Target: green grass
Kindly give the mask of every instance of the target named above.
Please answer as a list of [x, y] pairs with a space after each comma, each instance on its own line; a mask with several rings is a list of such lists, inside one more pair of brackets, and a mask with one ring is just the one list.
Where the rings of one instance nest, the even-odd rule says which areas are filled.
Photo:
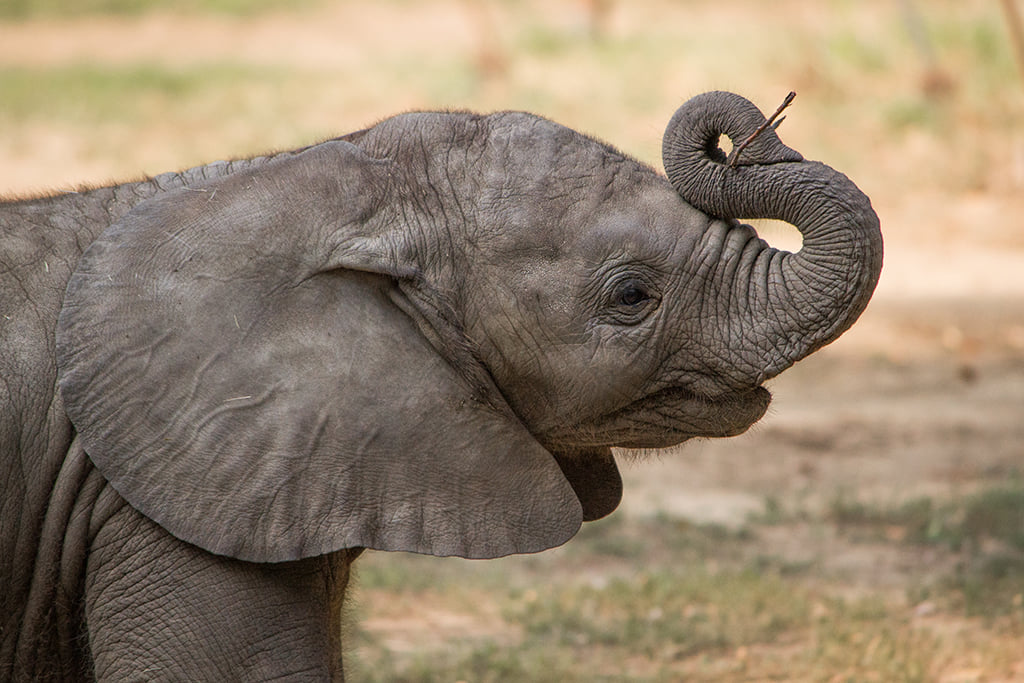
[[946, 578], [943, 587], [952, 593], [951, 598], [954, 605], [969, 616], [991, 619], [1022, 614], [1021, 601], [1024, 594], [1024, 556], [999, 552], [970, 558], [961, 565], [954, 575]]
[[612, 580], [606, 585], [576, 585], [553, 594], [512, 605], [506, 610], [510, 621], [523, 627], [527, 644], [535, 647], [555, 645], [584, 649], [592, 646], [627, 649], [648, 658], [670, 661], [705, 652], [718, 653], [744, 645], [772, 641], [781, 634], [806, 622], [810, 604], [806, 595], [775, 575], [746, 571], [713, 573], [697, 569], [686, 573], [660, 572]]
[[973, 540], [988, 538], [995, 538], [1018, 550], [1024, 551], [1024, 483], [989, 489], [968, 498], [964, 506], [963, 519], [960, 525], [964, 536]]
[[[409, 650], [391, 648], [378, 632], [356, 626], [350, 664], [355, 679], [373, 681], [508, 681], [841, 680], [928, 681], [951, 660], [980, 656], [1006, 659], [1016, 648], [1006, 646], [1024, 636], [1024, 564], [1018, 556], [982, 548], [994, 538], [1013, 545], [1020, 489], [1009, 487], [981, 491], [965, 499], [944, 503], [921, 499], [888, 508], [838, 498], [820, 524], [833, 524], [842, 534], [950, 553], [962, 559], [956, 569], [906, 595], [846, 590], [813, 562], [795, 562], [766, 552], [758, 530], [794, 522], [779, 516], [735, 530], [691, 524], [669, 517], [635, 520], [614, 517], [587, 526], [568, 546], [541, 555], [482, 562], [422, 558], [400, 554], [373, 554], [358, 566], [358, 587], [372, 591], [375, 600], [401, 595], [403, 601], [437, 603], [470, 621], [485, 612], [492, 627]], [[915, 616], [915, 604], [933, 603], [946, 620], [982, 619], [983, 628], [973, 627], [971, 639], [950, 640], [948, 627], [933, 628]], [[884, 529], [905, 525], [906, 533], [886, 536]]]
[[156, 10], [184, 13], [206, 13], [239, 16], [249, 16], [272, 10], [304, 8], [318, 4], [319, 0], [105, 0], [3, 0], [0, 4], [0, 19], [71, 18], [100, 15], [137, 15]]
[[982, 490], [962, 498], [941, 502], [926, 497], [913, 499], [895, 506], [871, 505], [840, 495], [832, 503], [828, 517], [847, 535], [864, 540], [897, 542], [908, 545], [937, 546], [956, 554], [958, 560], [955, 571], [938, 579], [933, 586], [913, 586], [910, 599], [916, 603], [928, 599], [938, 599], [965, 616], [991, 618], [1021, 614], [1021, 597], [1024, 593], [1024, 482], [1012, 482]]
[[448, 642], [440, 649], [410, 653], [392, 651], [366, 632], [359, 634], [360, 648], [352, 668], [357, 679], [373, 681], [614, 681], [747, 680], [747, 672], [757, 672], [754, 678], [813, 679], [825, 672], [849, 672], [846, 680], [929, 681], [930, 662], [940, 656], [943, 644], [935, 635], [914, 628], [907, 610], [872, 596], [850, 600], [831, 596], [803, 582], [749, 570], [713, 572], [695, 570], [645, 573], [599, 585], [570, 582], [476, 598], [498, 600], [510, 632], [523, 634], [510, 643], [484, 638]]
[[956, 552], [966, 545], [973, 549], [981, 548], [987, 541], [995, 541], [1009, 550], [1024, 552], [1024, 482], [1016, 482], [986, 489], [965, 497], [945, 502], [939, 502], [927, 497], [914, 498], [894, 506], [874, 505], [854, 499], [841, 492], [830, 504], [829, 518], [842, 529], [879, 538], [895, 535], [912, 543], [944, 545]]
[[96, 65], [83, 64], [49, 68], [17, 67], [9, 66], [0, 68], [0, 118], [16, 121], [32, 119], [63, 123], [86, 124], [104, 121], [130, 122], [153, 118], [158, 113], [169, 116], [192, 109], [198, 102], [206, 110], [226, 108], [241, 101], [243, 92], [260, 87], [274, 87], [284, 82], [289, 75], [281, 70], [233, 64], [205, 64], [184, 69], [161, 64]]

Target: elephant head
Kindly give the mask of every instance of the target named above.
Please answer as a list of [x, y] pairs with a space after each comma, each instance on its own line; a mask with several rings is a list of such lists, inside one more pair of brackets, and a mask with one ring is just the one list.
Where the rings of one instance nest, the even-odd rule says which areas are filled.
[[[541, 550], [570, 539], [582, 521], [609, 513], [619, 502], [621, 483], [610, 447], [664, 447], [697, 437], [737, 435], [762, 417], [769, 402], [763, 382], [847, 329], [867, 304], [881, 267], [881, 236], [869, 202], [846, 177], [788, 150], [769, 129], [752, 142], [740, 164], [728, 167], [716, 145], [720, 133], [741, 140], [765, 120], [755, 107], [733, 95], [712, 92], [682, 106], [664, 137], [667, 179], [606, 145], [531, 114], [414, 113], [142, 203], [89, 246], [72, 277], [58, 326], [58, 366], [67, 412], [95, 465], [128, 502], [178, 537], [215, 553], [256, 561], [292, 560], [354, 546], [481, 558]], [[771, 217], [793, 222], [805, 236], [803, 249], [794, 255], [770, 248], [735, 217]]]

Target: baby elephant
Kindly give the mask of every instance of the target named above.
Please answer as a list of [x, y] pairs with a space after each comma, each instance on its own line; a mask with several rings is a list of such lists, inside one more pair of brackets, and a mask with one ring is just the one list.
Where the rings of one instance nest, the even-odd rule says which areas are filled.
[[[620, 501], [621, 481], [610, 447], [667, 447], [690, 438], [738, 435], [764, 415], [770, 398], [762, 383], [843, 333], [865, 309], [883, 262], [878, 220], [867, 199], [845, 176], [784, 146], [753, 104], [731, 93], [696, 96], [675, 113], [663, 138], [666, 176], [596, 140], [529, 113], [410, 113], [299, 151], [205, 166], [138, 182], [0, 205], [0, 586], [0, 678], [139, 680], [341, 679], [339, 612], [351, 563], [363, 548], [477, 558], [536, 552], [566, 542], [584, 522], [610, 513]], [[737, 217], [788, 220], [804, 234], [798, 254], [772, 249]], [[717, 145], [721, 134], [746, 147], [728, 161]]]

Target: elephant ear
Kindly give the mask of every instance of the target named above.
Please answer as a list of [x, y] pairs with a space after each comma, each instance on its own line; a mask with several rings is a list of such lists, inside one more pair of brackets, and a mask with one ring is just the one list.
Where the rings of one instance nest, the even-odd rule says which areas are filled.
[[606, 447], [597, 447], [570, 452], [555, 452], [554, 454], [563, 474], [570, 483], [582, 507], [584, 521], [593, 521], [608, 515], [616, 509], [621, 500], [623, 488], [621, 476], [610, 448]]
[[381, 220], [392, 171], [390, 162], [374, 160], [348, 142], [334, 141], [140, 204], [89, 247], [70, 282], [56, 333], [60, 383], [66, 410], [96, 467], [131, 505], [181, 539], [212, 552], [250, 561], [285, 561], [355, 547], [484, 558], [542, 550], [563, 543], [578, 530], [584, 513], [559, 465], [486, 385], [486, 372], [473, 370], [471, 354], [457, 344], [457, 329], [418, 313], [410, 293], [426, 301], [402, 225]]

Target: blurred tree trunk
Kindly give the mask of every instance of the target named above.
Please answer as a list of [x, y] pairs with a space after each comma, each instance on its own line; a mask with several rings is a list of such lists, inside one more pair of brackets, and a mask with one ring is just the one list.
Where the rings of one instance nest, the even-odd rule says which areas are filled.
[[1022, 27], [1022, 19], [1015, 0], [1001, 0], [1001, 5], [1005, 14], [1011, 41], [1016, 55], [1022, 78], [1024, 78], [1024, 27]]

